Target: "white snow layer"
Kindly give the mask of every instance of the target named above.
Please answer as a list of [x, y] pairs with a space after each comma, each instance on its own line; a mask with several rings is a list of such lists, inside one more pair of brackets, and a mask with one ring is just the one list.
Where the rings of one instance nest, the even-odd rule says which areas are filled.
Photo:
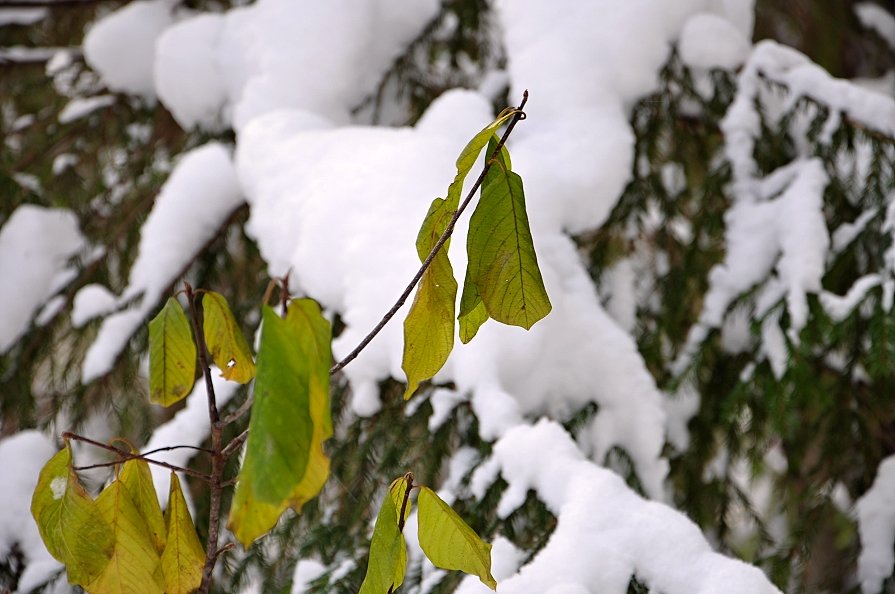
[[252, 5], [228, 11], [225, 15], [202, 15], [186, 20], [167, 30], [158, 42], [155, 65], [155, 82], [159, 97], [183, 127], [201, 126], [214, 129], [224, 122], [239, 130], [252, 118], [282, 108], [304, 109], [340, 123], [349, 122], [351, 109], [376, 88], [381, 75], [405, 46], [438, 11], [437, 0], [261, 0]]
[[884, 580], [892, 574], [895, 563], [895, 554], [892, 547], [895, 542], [895, 456], [890, 456], [881, 463], [872, 487], [860, 497], [856, 504], [860, 537], [862, 546], [858, 561], [858, 579], [865, 594], [875, 594], [881, 590]]
[[0, 493], [0, 558], [7, 559], [13, 545], [17, 545], [24, 557], [25, 570], [19, 580], [19, 592], [27, 592], [44, 582], [63, 566], [49, 554], [44, 545], [30, 511], [30, 504], [33, 492], [37, 484], [39, 470], [58, 451], [52, 441], [39, 431], [26, 430], [4, 439], [0, 439], [0, 466], [3, 470], [3, 487]]
[[[508, 486], [499, 504], [498, 514], [505, 518], [524, 502], [527, 492], [532, 489], [557, 518], [557, 525], [546, 546], [513, 576], [500, 582], [499, 590], [504, 594], [599, 592], [603, 594], [625, 594], [630, 578], [635, 575], [653, 591], [669, 594], [770, 594], [779, 592], [758, 568], [714, 552], [696, 525], [682, 514], [663, 504], [644, 500], [628, 488], [619, 476], [584, 459], [574, 442], [561, 426], [552, 421], [542, 420], [536, 424], [517, 427], [506, 433], [495, 445], [492, 459]], [[470, 581], [464, 584], [463, 594], [484, 594], [489, 589]], [[501, 552], [495, 548], [493, 554], [496, 558]]]
[[149, 99], [155, 98], [153, 79], [154, 52], [156, 40], [163, 30], [173, 23], [173, 0], [138, 0], [118, 9], [96, 22], [86, 34], [83, 45], [84, 56], [90, 67], [99, 72], [109, 89], [143, 96]]
[[874, 31], [888, 44], [890, 48], [895, 49], [895, 16], [880, 5], [870, 2], [860, 2], [854, 6], [855, 13], [863, 26]]
[[86, 243], [78, 228], [78, 221], [74, 214], [64, 209], [50, 209], [33, 205], [23, 205], [15, 210], [0, 230], [0, 277], [3, 281], [0, 285], [0, 354], [5, 353], [28, 328], [34, 316], [40, 308], [64, 283], [60, 282], [70, 278], [65, 269], [66, 261], [84, 247]]
[[[183, 269], [218, 231], [222, 224], [243, 201], [228, 149], [221, 144], [213, 142], [184, 153], [160, 191], [150, 215], [142, 226], [139, 253], [130, 271], [128, 286], [117, 301], [118, 307], [122, 307], [137, 299], [139, 303], [104, 319], [95, 340], [87, 352], [82, 369], [82, 381], [86, 383], [107, 373], [132, 336], [163, 297], [163, 292], [183, 273]], [[83, 307], [105, 309], [109, 304], [101, 303]]]

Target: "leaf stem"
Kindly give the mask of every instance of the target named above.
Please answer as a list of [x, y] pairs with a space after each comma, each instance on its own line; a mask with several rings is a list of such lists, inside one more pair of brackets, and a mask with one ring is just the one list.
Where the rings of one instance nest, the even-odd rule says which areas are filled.
[[492, 164], [492, 160], [499, 155], [502, 148], [518, 122], [526, 118], [523, 109], [528, 99], [528, 90], [523, 92], [523, 98], [508, 126], [493, 152], [486, 159], [482, 171], [463, 201], [448, 223], [444, 232], [432, 249], [416, 274], [396, 302], [364, 339], [347, 355], [330, 369], [330, 375], [335, 374], [356, 358], [359, 354], [398, 312], [420, 280], [440, 250], [452, 234], [455, 225], [483, 182]]

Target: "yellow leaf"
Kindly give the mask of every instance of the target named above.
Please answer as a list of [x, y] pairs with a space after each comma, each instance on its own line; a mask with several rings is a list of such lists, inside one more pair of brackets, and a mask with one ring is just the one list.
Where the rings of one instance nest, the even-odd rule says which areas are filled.
[[65, 448], [56, 454], [42, 469], [31, 503], [31, 511], [45, 545], [52, 556], [65, 565], [70, 583], [83, 586], [92, 581], [103, 572], [112, 556], [115, 538], [112, 528], [102, 515], [97, 504], [80, 484], [71, 466], [72, 458], [70, 446], [67, 442]]
[[395, 504], [396, 493], [401, 489], [400, 483], [406, 482], [403, 477], [393, 482], [389, 492], [382, 502], [371, 541], [367, 571], [359, 594], [386, 594], [391, 589], [393, 593], [403, 582], [406, 570], [406, 544], [403, 536], [398, 527], [398, 509]]
[[205, 558], [205, 552], [199, 540], [182, 492], [177, 474], [172, 471], [170, 480], [169, 501], [164, 518], [167, 531], [167, 544], [161, 557], [161, 563], [164, 576], [166, 594], [189, 594], [200, 587]]
[[210, 291], [203, 294], [202, 302], [203, 310], [203, 330], [208, 349], [216, 365], [220, 368], [225, 379], [243, 384], [248, 382], [255, 376], [255, 366], [249, 346], [225, 298], [220, 294]]
[[196, 359], [196, 348], [193, 340], [189, 322], [179, 302], [173, 298], [169, 298], [162, 310], [149, 324], [150, 374], [150, 401], [169, 407], [189, 394], [195, 381]]
[[[112, 528], [115, 538], [113, 553], [109, 562], [99, 576], [84, 588], [91, 594], [126, 594], [136, 592], [143, 594], [164, 594], [164, 583], [159, 554], [154, 541], [152, 531], [124, 482], [120, 479], [114, 481], [100, 493], [95, 501], [102, 515]], [[125, 467], [136, 464], [137, 461], [132, 460], [124, 463]]]
[[491, 545], [483, 542], [473, 530], [433, 491], [426, 487], [421, 487], [418, 499], [419, 542], [422, 549], [431, 562], [436, 566], [444, 569], [457, 570], [479, 577], [481, 582], [495, 591], [497, 584], [491, 573]]

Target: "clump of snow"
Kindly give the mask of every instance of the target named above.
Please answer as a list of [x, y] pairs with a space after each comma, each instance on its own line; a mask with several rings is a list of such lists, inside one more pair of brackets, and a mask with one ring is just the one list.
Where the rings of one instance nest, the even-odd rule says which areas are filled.
[[309, 591], [311, 583], [326, 571], [326, 567], [318, 561], [311, 559], [303, 559], [298, 561], [294, 570], [292, 582], [291, 594], [304, 594]]
[[[19, 591], [28, 592], [31, 588], [44, 582], [63, 567], [51, 556], [44, 546], [30, 511], [31, 498], [37, 483], [39, 471], [57, 451], [55, 444], [43, 433], [33, 430], [26, 430], [4, 439], [0, 439], [0, 466], [3, 470], [3, 495], [0, 507], [0, 558], [7, 558], [13, 546], [17, 545], [25, 558], [25, 570], [19, 581]], [[51, 485], [53, 496], [59, 499], [65, 491], [64, 478], [61, 487], [57, 484]]]
[[138, 0], [122, 7], [96, 22], [85, 36], [83, 45], [85, 58], [90, 67], [99, 72], [109, 89], [143, 96], [150, 99], [156, 96], [153, 80], [153, 67], [156, 38], [173, 22], [172, 8], [173, 2], [169, 0]]
[[221, 16], [201, 15], [170, 28], [159, 40], [155, 64], [155, 79], [159, 97], [183, 126], [219, 127], [222, 118], [238, 130], [255, 117], [283, 108], [309, 110], [333, 121], [349, 122], [351, 110], [375, 89], [382, 74], [406, 45], [438, 11], [437, 0], [402, 1], [376, 0], [301, 1], [261, 0], [253, 5], [232, 10]]
[[183, 154], [162, 189], [148, 218], [141, 228], [139, 254], [131, 269], [127, 288], [118, 299], [117, 305], [121, 307], [139, 298], [139, 304], [105, 319], [94, 342], [87, 352], [82, 370], [82, 380], [86, 383], [108, 372], [128, 341], [163, 297], [163, 293], [178, 277], [206, 242], [215, 236], [220, 227], [242, 202], [240, 189], [227, 147], [213, 142]]
[[840, 322], [850, 315], [853, 310], [861, 303], [869, 291], [882, 283], [882, 278], [877, 274], [869, 274], [857, 279], [844, 296], [839, 296], [826, 291], [822, 292], [819, 297], [820, 302], [828, 316], [835, 322]]
[[881, 6], [872, 2], [859, 2], [854, 7], [855, 13], [862, 25], [866, 28], [876, 32], [889, 46], [890, 48], [895, 49], [895, 16], [890, 12]]
[[4, 8], [0, 7], [0, 27], [8, 25], [28, 25], [36, 23], [45, 18], [48, 13], [48, 9], [44, 7], [30, 8]]
[[78, 228], [78, 221], [74, 214], [64, 209], [50, 209], [32, 205], [23, 205], [15, 210], [0, 230], [0, 278], [4, 279], [0, 286], [0, 302], [3, 306], [0, 310], [0, 353], [5, 353], [27, 329], [34, 315], [48, 298], [59, 288], [55, 278], [65, 270], [66, 261], [85, 247], [86, 243]]
[[71, 320], [74, 327], [81, 327], [94, 318], [111, 313], [115, 309], [117, 302], [116, 296], [105, 287], [97, 284], [88, 284], [81, 288], [75, 296], [72, 308]]
[[881, 590], [884, 580], [892, 574], [895, 563], [895, 554], [892, 547], [895, 542], [895, 456], [891, 456], [882, 461], [877, 471], [877, 475], [871, 488], [858, 499], [855, 507], [858, 519], [858, 525], [862, 547], [858, 560], [858, 578], [864, 594], [875, 594]]
[[62, 124], [67, 124], [87, 116], [95, 111], [111, 105], [115, 103], [115, 97], [112, 95], [101, 95], [87, 98], [74, 98], [61, 110], [58, 116], [58, 121]]
[[707, 13], [699, 13], [689, 18], [684, 26], [680, 39], [679, 48], [681, 58], [686, 65], [700, 69], [710, 69], [714, 68], [733, 69], [745, 62], [751, 49], [751, 44], [746, 36], [729, 20], [715, 14]]
[[[504, 518], [521, 504], [531, 488], [557, 518], [557, 526], [546, 545], [533, 560], [500, 584], [500, 591], [508, 594], [552, 591], [561, 575], [561, 592], [600, 592], [604, 594], [625, 594], [631, 577], [635, 575], [652, 590], [669, 594], [767, 594], [779, 592], [759, 569], [714, 552], [696, 525], [682, 514], [663, 504], [644, 500], [628, 488], [619, 476], [584, 459], [571, 437], [557, 423], [543, 420], [534, 425], [514, 428], [495, 444], [493, 457], [508, 485], [497, 511]], [[484, 592], [470, 586], [463, 593]]]

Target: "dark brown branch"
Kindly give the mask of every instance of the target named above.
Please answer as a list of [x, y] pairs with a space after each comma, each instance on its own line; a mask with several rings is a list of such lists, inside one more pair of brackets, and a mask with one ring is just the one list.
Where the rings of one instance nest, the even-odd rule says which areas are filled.
[[217, 559], [217, 547], [220, 530], [220, 516], [222, 503], [223, 479], [224, 468], [226, 460], [222, 453], [223, 426], [218, 411], [209, 362], [208, 350], [204, 335], [201, 310], [197, 305], [198, 298], [189, 283], [184, 283], [197, 349], [198, 357], [206, 388], [211, 440], [211, 457], [209, 523], [206, 547], [206, 557], [203, 569], [202, 579], [198, 592], [202, 594], [207, 594], [210, 590], [213, 570]]
[[[174, 447], [168, 448], [163, 448], [142, 454], [130, 452], [111, 445], [107, 444], [70, 432], [64, 432], [61, 436], [65, 439], [69, 439], [87, 443], [96, 447], [115, 453], [118, 457], [115, 461], [85, 466], [74, 467], [75, 470], [86, 470], [95, 468], [108, 467], [116, 465], [129, 460], [138, 459], [174, 471], [180, 472], [200, 479], [207, 482], [210, 481], [210, 477], [197, 471], [145, 457], [149, 454], [166, 449], [174, 449]], [[174, 446], [177, 447], [191, 447], [189, 446]]]
[[434, 246], [416, 274], [396, 302], [367, 336], [345, 357], [331, 368], [330, 375], [335, 374], [357, 357], [360, 353], [397, 313], [418, 283], [440, 250], [450, 237], [459, 218], [467, 207], [484, 180], [494, 160], [499, 155], [502, 148], [518, 122], [526, 117], [523, 110], [528, 98], [528, 90], [523, 92], [523, 98], [507, 128], [493, 152], [486, 159], [483, 169], [461, 204], [448, 223], [444, 232]]

